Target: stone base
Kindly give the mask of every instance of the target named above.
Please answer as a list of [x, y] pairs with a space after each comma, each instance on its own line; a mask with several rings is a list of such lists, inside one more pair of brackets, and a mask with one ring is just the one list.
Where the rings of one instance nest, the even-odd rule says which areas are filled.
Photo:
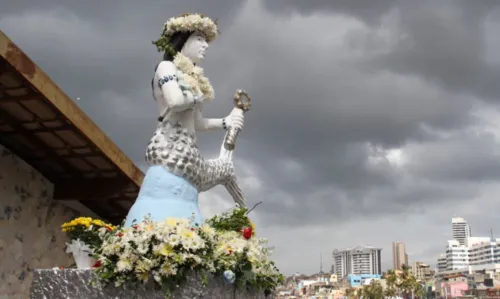
[[[93, 270], [80, 270], [76, 269], [52, 270], [34, 270], [30, 298], [33, 299], [105, 299], [109, 298], [116, 299], [166, 299], [165, 292], [160, 290], [155, 290], [153, 283], [133, 289], [129, 289], [119, 288], [109, 285], [103, 288], [91, 286], [91, 282], [94, 275]], [[184, 284], [173, 292], [172, 299], [206, 299], [210, 298], [219, 299], [262, 299], [266, 298], [263, 293], [256, 293], [235, 291], [233, 285], [228, 285], [221, 279], [210, 277], [207, 288], [202, 286], [200, 274], [192, 274]]]

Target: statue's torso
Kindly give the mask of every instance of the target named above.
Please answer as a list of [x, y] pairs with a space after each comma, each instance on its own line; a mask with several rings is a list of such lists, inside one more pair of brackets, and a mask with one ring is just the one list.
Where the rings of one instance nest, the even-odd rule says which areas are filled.
[[[164, 119], [158, 124], [154, 134], [148, 144], [146, 152], [146, 160], [149, 165], [161, 165], [167, 168], [171, 172], [184, 178], [194, 185], [198, 190], [202, 191], [221, 183], [232, 175], [234, 171], [232, 162], [219, 159], [205, 161], [201, 155], [196, 144], [196, 138], [194, 126], [194, 111], [191, 109], [181, 112], [172, 112], [167, 109], [167, 113], [164, 113]], [[160, 111], [164, 111], [168, 107], [162, 106], [163, 98], [163, 92], [157, 83], [159, 78], [155, 75], [153, 83], [153, 94], [159, 106]], [[178, 82], [185, 91], [190, 92], [183, 84], [186, 84], [181, 80]], [[178, 71], [178, 78], [183, 78], [182, 73]]]

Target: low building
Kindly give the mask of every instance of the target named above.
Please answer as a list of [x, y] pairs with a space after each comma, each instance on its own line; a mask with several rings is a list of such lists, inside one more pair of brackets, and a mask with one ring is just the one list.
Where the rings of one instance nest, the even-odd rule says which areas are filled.
[[351, 288], [352, 287], [359, 287], [357, 286], [365, 285], [365, 281], [375, 279], [381, 279], [381, 275], [373, 274], [363, 274], [361, 275], [348, 275], [346, 278]]
[[411, 271], [417, 280], [422, 281], [426, 281], [432, 278], [431, 270], [429, 265], [422, 262], [415, 261], [412, 265]]
[[439, 292], [441, 296], [447, 298], [451, 297], [452, 298], [465, 295], [466, 291], [468, 291], [468, 279], [466, 275], [462, 275], [458, 274], [460, 275], [455, 275], [446, 277], [442, 280], [440, 284], [440, 288]]
[[436, 273], [435, 276], [438, 279], [442, 279], [445, 277], [458, 274], [469, 275], [476, 273], [484, 273], [489, 275], [492, 277], [495, 275], [500, 273], [500, 264], [488, 264], [484, 265], [474, 265], [472, 266], [470, 265], [466, 267], [461, 269], [451, 270], [439, 272]]

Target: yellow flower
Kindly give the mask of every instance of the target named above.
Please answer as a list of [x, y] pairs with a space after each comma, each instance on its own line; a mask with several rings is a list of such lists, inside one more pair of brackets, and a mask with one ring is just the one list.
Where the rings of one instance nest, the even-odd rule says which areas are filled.
[[147, 282], [149, 278], [149, 272], [137, 271], [136, 270], [137, 275], [136, 273], [138, 279], [143, 282]]
[[176, 226], [178, 223], [178, 219], [174, 218], [171, 218], [167, 219], [167, 224], [170, 226]]
[[64, 232], [66, 232], [70, 231], [79, 226], [82, 226], [86, 228], [90, 228], [91, 226], [98, 227], [104, 227], [102, 226], [109, 227], [113, 229], [114, 229], [114, 227], [110, 225], [103, 222], [102, 220], [96, 219], [95, 220], [89, 217], [80, 217], [72, 220], [63, 224], [61, 227]]
[[173, 254], [174, 252], [173, 248], [170, 244], [164, 243], [160, 250], [159, 251], [160, 254], [164, 256], [169, 256]]
[[256, 227], [254, 223], [249, 219], [250, 225], [252, 229], [252, 235], [255, 236], [256, 234]]

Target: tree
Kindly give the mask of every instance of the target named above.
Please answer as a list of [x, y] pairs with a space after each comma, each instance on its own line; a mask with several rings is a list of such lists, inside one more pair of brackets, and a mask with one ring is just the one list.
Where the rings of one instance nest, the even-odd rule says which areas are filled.
[[393, 297], [397, 295], [402, 295], [405, 297], [412, 294], [418, 297], [422, 297], [424, 292], [423, 288], [410, 271], [410, 267], [406, 265], [402, 265], [402, 270], [397, 273], [393, 270], [388, 270], [385, 276], [387, 287], [384, 293], [386, 297]]
[[397, 275], [394, 270], [390, 269], [392, 270], [388, 270], [384, 277], [386, 281], [386, 285], [385, 296], [390, 297], [395, 297], [398, 292], [398, 287], [397, 282], [398, 284], [398, 279]]
[[356, 298], [356, 293], [355, 295], [356, 290], [354, 288], [350, 287], [346, 289], [345, 293], [346, 297], [350, 298], [348, 299]]
[[367, 285], [362, 288], [363, 292], [363, 298], [372, 299], [383, 299], [384, 297], [384, 291], [382, 286], [380, 282], [376, 280], [372, 280], [369, 285]]

